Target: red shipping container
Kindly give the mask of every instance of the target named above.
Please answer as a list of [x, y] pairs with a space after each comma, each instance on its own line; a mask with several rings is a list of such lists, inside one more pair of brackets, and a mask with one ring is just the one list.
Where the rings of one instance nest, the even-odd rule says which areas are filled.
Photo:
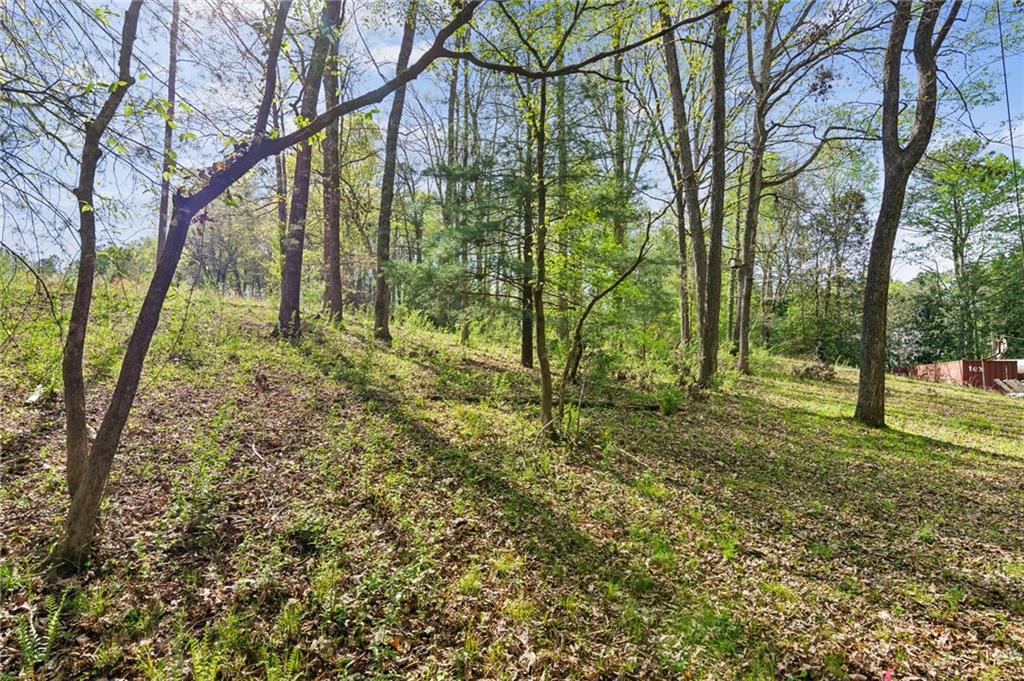
[[993, 390], [997, 389], [994, 383], [995, 379], [1016, 379], [1018, 375], [1017, 360], [955, 360], [951, 361], [911, 366], [908, 371], [909, 376], [948, 384], [963, 385]]

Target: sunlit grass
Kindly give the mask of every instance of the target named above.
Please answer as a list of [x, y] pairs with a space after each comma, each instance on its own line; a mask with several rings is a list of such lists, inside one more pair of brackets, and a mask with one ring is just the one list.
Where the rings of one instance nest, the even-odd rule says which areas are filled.
[[[392, 348], [376, 344], [368, 319], [350, 313], [339, 326], [312, 319], [301, 342], [271, 340], [273, 305], [197, 293], [171, 297], [149, 360], [104, 511], [103, 569], [68, 599], [66, 644], [83, 634], [84, 658], [58, 646], [55, 658], [65, 673], [174, 679], [189, 669], [222, 677], [372, 676], [426, 678], [496, 676], [707, 678], [817, 678], [893, 668], [901, 676], [1014, 678], [1024, 673], [1021, 589], [1024, 585], [1024, 439], [1017, 433], [1024, 405], [989, 392], [888, 378], [888, 429], [868, 429], [852, 421], [857, 372], [840, 367], [834, 383], [794, 378], [792, 360], [758, 356], [753, 377], [725, 370], [717, 388], [697, 398], [675, 387], [663, 367], [644, 375], [645, 384], [612, 376], [587, 386], [587, 394], [620, 406], [584, 406], [579, 436], [555, 441], [538, 434], [536, 374], [516, 366], [516, 350], [480, 334], [466, 346], [416, 319], [395, 324]], [[9, 551], [0, 562], [0, 593], [40, 611], [46, 586], [34, 562], [58, 529], [63, 505], [59, 421], [28, 440], [34, 448], [0, 492]], [[53, 379], [56, 333], [39, 322], [0, 364], [8, 396]], [[109, 302], [94, 324], [92, 399], [97, 408], [116, 370], [119, 342], [130, 323], [130, 304]], [[31, 428], [40, 411], [10, 402], [3, 413], [5, 442]], [[3, 610], [4, 624], [25, 616], [23, 610]], [[848, 642], [878, 654], [859, 658]], [[938, 638], [947, 627], [971, 636]]]

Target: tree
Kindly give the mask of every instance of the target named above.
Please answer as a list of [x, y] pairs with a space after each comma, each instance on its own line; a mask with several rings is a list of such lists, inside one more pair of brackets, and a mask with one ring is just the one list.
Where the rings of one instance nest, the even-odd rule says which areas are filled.
[[981, 139], [965, 138], [946, 143], [940, 149], [926, 154], [919, 165], [908, 190], [905, 221], [918, 239], [912, 253], [952, 263], [959, 353], [961, 357], [977, 357], [984, 353], [986, 344], [981, 335], [979, 314], [980, 290], [984, 280], [982, 264], [1008, 245], [1015, 219], [1012, 200], [1014, 168], [1007, 156], [983, 153]]
[[[323, 211], [324, 215], [323, 260], [325, 286], [324, 301], [329, 320], [341, 321], [343, 305], [340, 253], [340, 212], [341, 208], [340, 185], [341, 180], [340, 161], [340, 119], [335, 119], [327, 126], [322, 146], [323, 170]], [[339, 97], [339, 55], [338, 48], [339, 38], [335, 34], [330, 41], [327, 61], [324, 71], [325, 108], [329, 109], [337, 105]], [[339, 17], [339, 25], [344, 18]]]
[[[717, 370], [717, 362], [721, 297], [721, 269], [724, 220], [726, 107], [725, 102], [725, 44], [731, 4], [727, 2], [714, 13], [712, 47], [712, 119], [710, 213], [709, 217], [710, 231], [707, 242], [704, 235], [704, 223], [700, 205], [698, 171], [693, 156], [690, 129], [675, 46], [675, 32], [662, 38], [671, 96], [675, 141], [674, 149], [677, 156], [676, 203], [685, 205], [689, 223], [695, 265], [698, 323], [701, 340], [701, 361], [698, 385], [708, 386]], [[671, 25], [671, 18], [666, 9], [661, 8], [662, 25]], [[678, 229], [681, 258], [685, 257], [683, 229]], [[680, 285], [680, 295], [685, 295], [685, 285]], [[681, 278], [685, 278], [685, 269], [681, 270]]]
[[881, 134], [884, 170], [881, 203], [875, 224], [867, 271], [862, 320], [859, 386], [855, 418], [866, 425], [880, 427], [885, 426], [885, 392], [887, 303], [892, 255], [910, 175], [927, 149], [935, 122], [938, 96], [938, 73], [937, 56], [961, 8], [961, 0], [954, 0], [943, 24], [938, 24], [944, 0], [926, 0], [922, 7], [913, 42], [913, 56], [917, 71], [918, 84], [912, 128], [905, 144], [900, 137], [902, 56], [904, 44], [914, 13], [911, 0], [896, 0], [883, 66]]
[[[405, 86], [399, 86], [395, 92], [389, 117], [385, 141], [385, 158], [381, 187], [380, 208], [377, 228], [375, 312], [375, 338], [390, 344], [391, 336], [389, 328], [390, 298], [387, 275], [385, 268], [390, 257], [391, 226], [398, 142], [405, 97]], [[411, 54], [415, 32], [417, 5], [416, 0], [412, 0], [407, 11], [396, 69], [396, 76], [406, 69]]]
[[183, 248], [193, 218], [260, 162], [306, 140], [327, 127], [330, 122], [351, 112], [380, 101], [402, 84], [415, 78], [444, 53], [444, 43], [459, 28], [469, 21], [480, 4], [478, 0], [470, 0], [436, 35], [432, 44], [419, 59], [401, 74], [377, 87], [345, 101], [317, 116], [292, 132], [278, 136], [267, 135], [267, 127], [276, 90], [278, 60], [289, 4], [283, 1], [278, 9], [268, 46], [262, 98], [257, 112], [251, 140], [243, 152], [214, 166], [201, 186], [191, 194], [175, 194], [172, 200], [172, 213], [164, 252], [156, 267], [127, 344], [117, 381], [71, 502], [65, 524], [65, 535], [55, 553], [55, 559], [77, 564], [86, 553], [95, 534], [101, 499], [139, 383], [143, 365]]
[[[307, 138], [298, 142], [292, 185], [292, 195], [288, 218], [288, 231], [285, 240], [280, 302], [278, 316], [277, 329], [282, 336], [298, 336], [301, 331], [300, 308], [301, 294], [302, 265], [305, 242], [305, 227], [308, 205], [312, 164], [312, 145]], [[322, 24], [317, 34], [303, 80], [303, 87], [300, 99], [299, 114], [300, 120], [304, 123], [315, 118], [321, 83], [335, 29], [340, 19], [341, 2], [325, 2], [322, 14]]]
[[176, 95], [177, 59], [180, 7], [180, 0], [172, 0], [172, 15], [170, 29], [167, 86], [167, 106], [165, 116], [162, 163], [161, 168], [161, 180], [157, 245], [157, 260], [163, 249], [169, 216], [170, 183], [173, 160], [172, 152]]
[[[701, 14], [663, 25], [659, 30], [632, 42], [625, 42], [620, 36], [615, 38], [610, 49], [597, 53], [571, 64], [555, 67], [569, 37], [583, 15], [595, 9], [582, 6], [577, 6], [564, 31], [560, 31], [551, 41], [553, 47], [546, 52], [531, 41], [523, 27], [504, 5], [498, 4], [500, 11], [531, 58], [532, 68], [520, 66], [507, 57], [505, 62], [491, 61], [465, 49], [446, 53], [486, 69], [540, 81], [537, 104], [529, 103], [528, 128], [536, 146], [536, 159], [533, 169], [536, 203], [536, 224], [534, 230], [534, 264], [532, 318], [535, 330], [536, 350], [540, 372], [541, 394], [541, 428], [554, 433], [553, 400], [553, 384], [546, 337], [545, 288], [547, 277], [547, 180], [545, 175], [547, 111], [547, 82], [562, 75], [584, 71], [592, 64], [624, 54], [656, 40], [686, 24], [691, 24], [715, 16], [716, 38], [714, 52], [721, 52], [723, 56], [716, 77], [715, 111], [715, 118], [721, 125], [713, 143], [716, 168], [713, 173], [718, 179], [711, 194], [720, 193], [724, 198], [724, 28], [728, 15], [724, 10], [730, 3], [724, 2]], [[717, 214], [720, 226], [721, 210], [715, 211], [713, 200], [713, 217]], [[721, 237], [719, 228], [719, 262]], [[562, 25], [560, 16], [555, 24]], [[721, 173], [716, 172], [720, 163]]]
[[132, 57], [142, 0], [133, 0], [124, 16], [119, 53], [117, 80], [112, 84], [109, 94], [96, 116], [86, 121], [78, 181], [74, 192], [79, 212], [79, 226], [80, 248], [76, 287], [62, 361], [62, 371], [66, 417], [66, 474], [69, 493], [73, 498], [77, 497], [90, 457], [89, 435], [85, 411], [85, 386], [83, 372], [83, 356], [96, 270], [96, 213], [94, 195], [97, 167], [102, 154], [101, 142], [128, 89], [135, 81], [131, 71]]
[[[747, 72], [752, 94], [752, 131], [742, 247], [738, 272], [737, 368], [744, 372], [749, 370], [751, 303], [754, 286], [755, 249], [762, 197], [766, 189], [785, 184], [807, 169], [836, 135], [837, 126], [830, 125], [819, 135], [817, 125], [794, 120], [807, 101], [826, 96], [834, 75], [826, 62], [845, 51], [853, 39], [875, 28], [868, 15], [872, 4], [849, 0], [822, 8], [817, 15], [811, 13], [820, 3], [806, 0], [797, 6], [775, 3], [748, 3], [746, 16]], [[773, 145], [808, 146], [800, 137], [810, 134], [810, 151], [766, 175], [766, 155]], [[755, 34], [760, 28], [760, 51], [755, 50]], [[802, 91], [796, 88], [812, 76], [810, 86]]]

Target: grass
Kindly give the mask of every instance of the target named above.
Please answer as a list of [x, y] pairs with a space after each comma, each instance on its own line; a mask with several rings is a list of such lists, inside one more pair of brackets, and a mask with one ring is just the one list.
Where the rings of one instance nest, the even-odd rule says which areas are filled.
[[[349, 317], [341, 329], [313, 321], [300, 343], [270, 340], [271, 305], [196, 293], [186, 318], [184, 294], [170, 299], [113, 472], [94, 567], [69, 582], [55, 582], [36, 568], [59, 530], [64, 509], [59, 394], [35, 406], [21, 403], [39, 382], [59, 389], [59, 340], [46, 318], [29, 322], [0, 355], [2, 486], [0, 493], [0, 670], [43, 677], [222, 678], [702, 678], [733, 679], [882, 677], [1015, 679], [1024, 675], [1024, 441], [1019, 432], [1023, 405], [991, 393], [889, 378], [889, 430], [866, 429], [851, 421], [857, 376], [846, 368], [830, 383], [794, 378], [789, 360], [761, 357], [756, 376], [725, 375], [718, 388], [697, 399], [670, 387], [612, 379], [591, 389], [622, 407], [583, 407], [578, 437], [555, 443], [537, 434], [536, 376], [515, 365], [515, 353], [480, 341], [468, 348], [412, 319], [397, 328], [392, 349], [373, 344], [367, 321]], [[116, 371], [118, 342], [130, 324], [135, 294], [113, 287], [101, 295], [89, 342], [90, 416], [97, 418]], [[48, 654], [25, 657], [15, 632], [31, 624], [43, 640], [54, 604], [64, 599]], [[640, 400], [658, 409], [631, 408]]]

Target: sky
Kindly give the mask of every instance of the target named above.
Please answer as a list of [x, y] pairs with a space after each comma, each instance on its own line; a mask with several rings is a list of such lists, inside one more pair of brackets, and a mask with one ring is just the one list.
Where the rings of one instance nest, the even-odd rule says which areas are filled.
[[[351, 52], [362, 54], [365, 68], [359, 82], [361, 86], [372, 87], [381, 81], [371, 63], [376, 63], [386, 76], [392, 73], [398, 52], [401, 28], [396, 21], [381, 21], [368, 5], [362, 4], [356, 7], [354, 19], [359, 33], [350, 31], [346, 40]], [[973, 126], [984, 131], [992, 140], [989, 149], [1001, 153], [1009, 153], [1006, 119], [1006, 100], [1003, 96], [1002, 75], [998, 52], [982, 56], [992, 67], [999, 96], [995, 102], [972, 110], [970, 119], [949, 117], [936, 129], [933, 145], [958, 135], [970, 133]], [[105, 175], [105, 189], [134, 197], [140, 206], [133, 220], [121, 220], [116, 227], [100, 233], [101, 241], [126, 241], [155, 232], [155, 192], [116, 174], [120, 171], [113, 170], [115, 176]], [[5, 204], [0, 207], [0, 238], [27, 256], [36, 258], [56, 252], [67, 256], [75, 251], [75, 234], [66, 229], [58, 244], [52, 240], [20, 237], [10, 228], [8, 222], [14, 216]], [[1024, 161], [1024, 55], [1007, 55], [1009, 104], [1017, 122], [1014, 129], [1018, 160]], [[147, 64], [166, 64], [166, 27], [155, 16], [144, 16], [140, 29], [140, 54], [144, 54]], [[223, 82], [198, 88], [191, 96], [220, 102], [227, 110], [246, 94], [247, 82], [232, 86]], [[901, 253], [909, 235], [904, 232], [898, 245], [893, 271], [894, 277], [906, 281], [933, 264], [914, 261]], [[194, 145], [195, 157], [187, 147], [182, 149], [182, 163], [192, 159], [198, 165], [203, 155], [220, 148], [204, 141], [202, 146]], [[433, 96], [436, 92], [427, 76], [414, 83], [413, 90]], [[418, 57], [430, 42], [433, 33], [418, 36], [412, 59]], [[375, 118], [383, 125], [389, 105], [386, 100], [376, 109]], [[185, 80], [197, 72], [186, 60], [180, 68]], [[202, 9], [202, 2], [186, 0], [186, 8]], [[106, 58], [108, 67], [116, 48], [111, 38], [110, 54]], [[149, 85], [159, 86], [157, 68], [152, 68], [155, 77]], [[119, 29], [119, 21], [114, 17], [111, 24]], [[239, 117], [243, 124], [249, 122], [249, 117]], [[159, 139], [149, 142], [154, 147], [159, 146]], [[105, 64], [96, 64], [97, 70], [102, 70]], [[0, 202], [5, 198], [0, 187]], [[874, 193], [877, 198], [880, 186]], [[221, 49], [214, 44], [211, 49]]]

